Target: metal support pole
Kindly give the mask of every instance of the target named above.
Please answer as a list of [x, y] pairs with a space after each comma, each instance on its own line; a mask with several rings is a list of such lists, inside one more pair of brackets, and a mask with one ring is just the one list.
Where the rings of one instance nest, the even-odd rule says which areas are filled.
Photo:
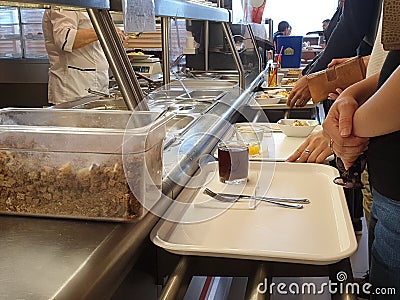
[[262, 59], [258, 49], [256, 40], [254, 34], [253, 30], [252, 29], [250, 24], [247, 24], [246, 26], [250, 36], [256, 53], [258, 60], [258, 69], [259, 73], [261, 73], [263, 69], [262, 68]]
[[87, 8], [87, 11], [91, 20], [111, 69], [115, 77], [124, 100], [128, 109], [131, 110], [149, 110], [147, 103], [143, 99], [143, 94], [131, 64], [125, 52], [124, 48], [113, 23], [110, 14], [108, 10]]
[[174, 22], [175, 28], [177, 39], [178, 49], [182, 49], [183, 48], [180, 43], [180, 36], [178, 23], [178, 19], [176, 18], [174, 18]]
[[208, 71], [209, 69], [209, 21], [205, 20], [207, 21], [204, 21], [204, 33], [205, 31], [204, 39], [205, 63], [205, 71]]
[[232, 53], [237, 69], [239, 73], [239, 86], [243, 91], [245, 88], [245, 74], [243, 65], [240, 57], [235, 45], [234, 39], [230, 28], [228, 24], [225, 22], [221, 22], [221, 23], [225, 36], [226, 37]]
[[[337, 283], [336, 287], [341, 285], [344, 287], [348, 286], [354, 282], [353, 273], [349, 257], [342, 260], [334, 264], [329, 267], [329, 278], [332, 283]], [[351, 291], [345, 289], [344, 291], [332, 294], [332, 300], [353, 300], [357, 299], [356, 295], [349, 292]], [[342, 280], [340, 277], [342, 277], [337, 275], [340, 274], [344, 276]]]
[[268, 286], [271, 282], [272, 278], [271, 276], [267, 277], [267, 263], [263, 262], [258, 265], [258, 267], [253, 277], [249, 277], [247, 286], [246, 291], [245, 300], [270, 300], [270, 295], [268, 290]]
[[169, 40], [170, 24], [170, 17], [161, 17], [162, 33], [162, 47], [163, 51], [162, 56], [163, 65], [162, 63], [163, 75], [163, 81], [164, 85], [166, 85], [170, 83], [170, 48]]
[[183, 256], [179, 262], [177, 266], [173, 272], [170, 276], [168, 281], [166, 285], [163, 289], [161, 297], [158, 299], [163, 300], [174, 300], [183, 299], [185, 295], [186, 291], [191, 279], [190, 273], [188, 269], [189, 261], [189, 257]]
[[265, 20], [265, 24], [268, 24], [268, 37], [270, 42], [273, 43], [273, 20], [270, 18]]

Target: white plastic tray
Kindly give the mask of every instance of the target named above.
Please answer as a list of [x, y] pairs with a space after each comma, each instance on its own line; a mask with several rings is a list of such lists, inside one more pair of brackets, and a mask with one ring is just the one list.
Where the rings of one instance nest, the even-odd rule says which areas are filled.
[[[270, 133], [264, 134], [264, 138], [261, 147], [262, 152], [260, 155], [250, 156], [250, 160], [273, 161], [284, 161], [305, 141], [306, 137], [288, 137], [283, 133], [278, 131], [275, 123], [270, 123], [269, 126], [273, 131]], [[314, 129], [313, 133], [320, 131], [323, 127], [318, 126]]]
[[[219, 181], [215, 162], [202, 169], [202, 178], [212, 180], [208, 183], [196, 182], [201, 186], [193, 200], [192, 198], [178, 221], [161, 220], [152, 231], [151, 238], [154, 243], [170, 252], [182, 255], [191, 255], [287, 262], [321, 265], [334, 263], [351, 256], [356, 250], [357, 245], [345, 199], [343, 188], [334, 184], [332, 180], [338, 175], [337, 170], [327, 165], [291, 163], [251, 162], [251, 170], [262, 168], [261, 178], [268, 178], [269, 174], [274, 174], [270, 186], [263, 184], [268, 189], [267, 196], [306, 197], [312, 202], [301, 209], [291, 209], [283, 208], [262, 202], [253, 209], [239, 209], [204, 207], [195, 204], [200, 194], [207, 185], [215, 190], [222, 185]], [[175, 205], [183, 204], [178, 202], [171, 205], [169, 212], [177, 212]], [[254, 187], [254, 181], [251, 186], [244, 188], [246, 193]], [[195, 224], [189, 221], [196, 220]]]
[[[250, 160], [259, 161], [286, 161], [287, 158], [296, 151], [297, 148], [305, 141], [307, 137], [288, 137], [283, 133], [279, 131], [276, 123], [263, 123], [272, 128], [272, 134], [265, 133], [261, 148], [262, 152], [260, 155], [250, 156]], [[316, 133], [322, 130], [322, 126], [317, 125], [311, 134]], [[325, 163], [330, 161], [335, 157], [332, 155], [326, 158]]]
[[306, 109], [315, 108], [317, 104], [315, 103], [311, 100], [309, 100], [305, 106], [301, 107], [296, 107], [290, 108], [290, 107], [286, 105], [286, 102], [282, 103], [280, 102], [275, 104], [263, 103], [259, 103], [254, 99], [253, 99], [249, 102], [248, 106], [253, 109], [274, 109], [281, 110], [300, 109]]

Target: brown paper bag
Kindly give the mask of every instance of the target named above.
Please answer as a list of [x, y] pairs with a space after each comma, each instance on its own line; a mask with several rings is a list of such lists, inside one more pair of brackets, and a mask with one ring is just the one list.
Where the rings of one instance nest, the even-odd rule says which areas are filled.
[[316, 103], [328, 98], [327, 97], [330, 92], [335, 92], [336, 88], [344, 89], [357, 82], [365, 78], [366, 72], [366, 68], [362, 57], [355, 57], [345, 62], [326, 69], [325, 70], [307, 75], [308, 83], [309, 88], [313, 102]]

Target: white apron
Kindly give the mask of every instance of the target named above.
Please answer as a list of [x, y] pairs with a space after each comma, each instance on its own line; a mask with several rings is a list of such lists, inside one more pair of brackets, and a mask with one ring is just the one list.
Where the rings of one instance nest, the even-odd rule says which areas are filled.
[[109, 83], [108, 64], [99, 42], [97, 41], [81, 48], [72, 50], [77, 30], [93, 28], [87, 13], [76, 11], [63, 11], [50, 9], [46, 11], [43, 17], [43, 31], [45, 39], [45, 43], [50, 62], [48, 94], [48, 101], [55, 104], [69, 101], [89, 95], [87, 89], [91, 89], [107, 92]]

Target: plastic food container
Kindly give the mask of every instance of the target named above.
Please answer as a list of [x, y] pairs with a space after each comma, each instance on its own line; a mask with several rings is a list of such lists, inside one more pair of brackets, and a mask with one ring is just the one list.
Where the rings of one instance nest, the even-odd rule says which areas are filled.
[[142, 218], [150, 207], [156, 202], [160, 195], [162, 177], [162, 145], [165, 134], [165, 119], [161, 118], [155, 122], [159, 112], [148, 112], [45, 109], [2, 109], [0, 113], [0, 213], [9, 214], [103, 220], [124, 221], [136, 221]]

